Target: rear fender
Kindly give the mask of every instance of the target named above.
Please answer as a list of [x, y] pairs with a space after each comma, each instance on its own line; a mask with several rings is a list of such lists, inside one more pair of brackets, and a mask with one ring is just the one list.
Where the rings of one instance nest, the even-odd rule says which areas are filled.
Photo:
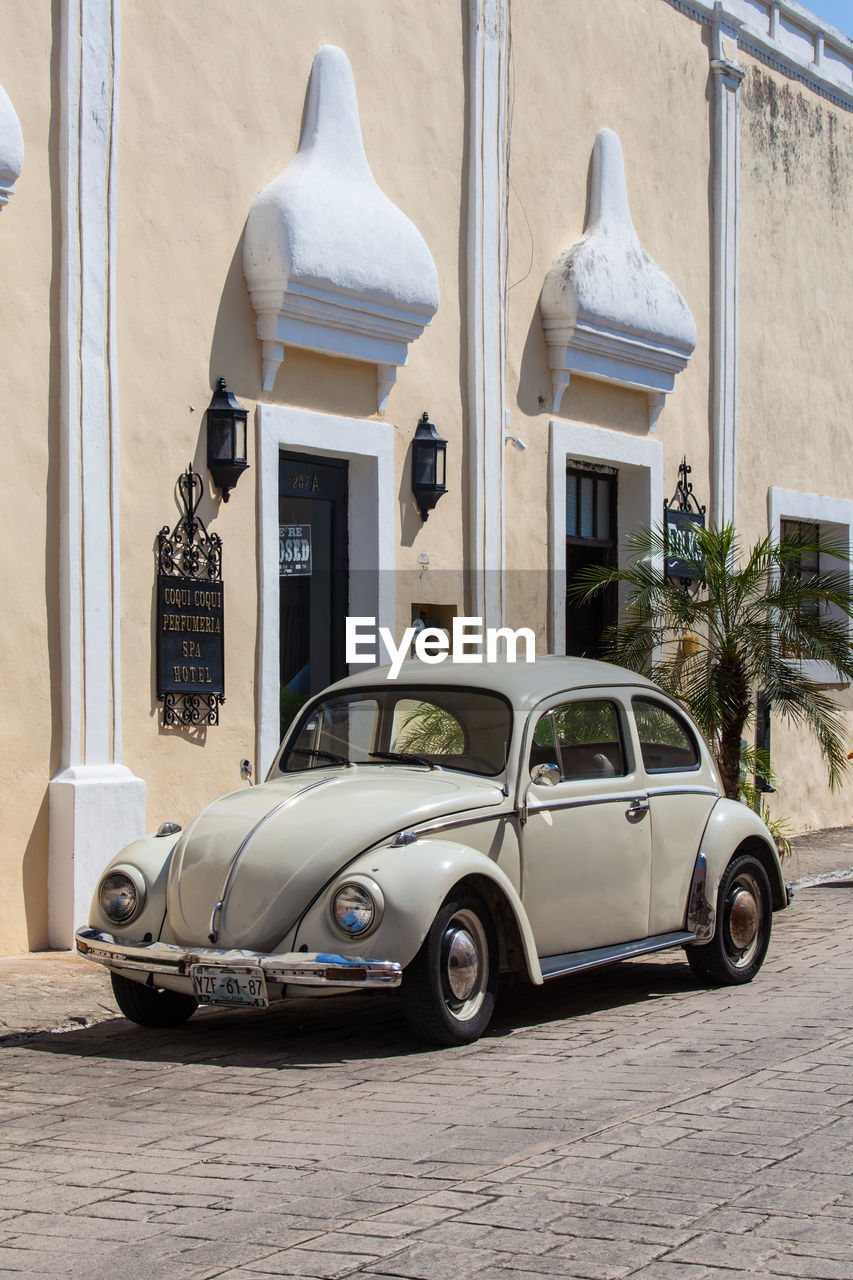
[[762, 863], [768, 876], [773, 911], [783, 909], [788, 901], [782, 869], [775, 843], [765, 824], [758, 815], [741, 803], [722, 797], [714, 805], [703, 833], [687, 909], [686, 927], [697, 934], [697, 942], [709, 941], [714, 932], [719, 885], [726, 868], [734, 856], [743, 853], [750, 853]]
[[[377, 959], [395, 960], [405, 967], [415, 957], [441, 905], [454, 887], [462, 882], [481, 894], [491, 909], [510, 968], [516, 952], [520, 952], [517, 963], [537, 986], [543, 981], [532, 930], [519, 895], [505, 872], [485, 855], [465, 845], [442, 839], [421, 838], [407, 846], [385, 846], [368, 852], [351, 862], [322, 892], [299, 923], [293, 947]], [[331, 921], [330, 904], [339, 886], [354, 879], [378, 887], [385, 907], [380, 924], [367, 936], [348, 940]]]

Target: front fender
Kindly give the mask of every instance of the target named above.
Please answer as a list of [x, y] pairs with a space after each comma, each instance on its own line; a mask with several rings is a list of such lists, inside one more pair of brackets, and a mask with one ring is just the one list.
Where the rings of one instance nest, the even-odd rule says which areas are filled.
[[101, 874], [97, 885], [110, 871], [128, 866], [140, 871], [146, 886], [146, 901], [142, 912], [122, 931], [100, 911], [97, 887], [92, 900], [88, 922], [91, 927], [108, 932], [124, 941], [138, 941], [148, 933], [153, 941], [159, 939], [166, 912], [166, 887], [171, 857], [180, 837], [161, 837], [151, 834], [135, 840], [114, 857]]
[[[367, 852], [353, 861], [329, 884], [300, 921], [293, 945], [294, 951], [305, 945], [308, 951], [327, 951], [373, 959], [395, 960], [405, 967], [415, 957], [440, 907], [452, 888], [464, 879], [487, 880], [494, 894], [500, 894], [515, 919], [528, 978], [538, 986], [543, 981], [532, 930], [520, 897], [506, 873], [482, 852], [449, 840], [420, 838], [416, 843], [399, 847], [387, 846]], [[337, 888], [355, 877], [378, 885], [385, 904], [381, 923], [366, 937], [347, 939], [332, 923], [329, 907]]]
[[709, 905], [715, 910], [719, 885], [725, 870], [735, 853], [740, 851], [753, 853], [762, 862], [770, 882], [773, 910], [783, 909], [787, 904], [787, 897], [782, 869], [775, 843], [764, 822], [755, 812], [739, 802], [722, 797], [714, 805], [703, 833], [699, 851], [706, 859], [705, 897]]

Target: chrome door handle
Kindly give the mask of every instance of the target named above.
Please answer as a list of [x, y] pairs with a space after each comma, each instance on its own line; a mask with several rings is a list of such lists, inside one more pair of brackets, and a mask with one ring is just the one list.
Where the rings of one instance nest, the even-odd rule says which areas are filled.
[[638, 797], [632, 799], [626, 813], [626, 818], [639, 818], [651, 808], [647, 797]]

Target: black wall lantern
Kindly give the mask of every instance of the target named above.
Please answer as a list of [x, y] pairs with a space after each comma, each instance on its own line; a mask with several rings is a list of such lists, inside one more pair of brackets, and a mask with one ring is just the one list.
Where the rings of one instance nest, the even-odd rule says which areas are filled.
[[233, 394], [227, 390], [225, 378], [218, 378], [217, 386], [207, 411], [207, 463], [214, 482], [221, 491], [223, 500], [229, 501], [230, 492], [249, 465], [246, 459], [247, 449], [247, 423], [248, 411], [239, 405]]
[[428, 415], [425, 410], [418, 424], [413, 443], [412, 466], [412, 490], [423, 520], [427, 520], [429, 514], [446, 490], [446, 440], [439, 436], [434, 425], [428, 420]]

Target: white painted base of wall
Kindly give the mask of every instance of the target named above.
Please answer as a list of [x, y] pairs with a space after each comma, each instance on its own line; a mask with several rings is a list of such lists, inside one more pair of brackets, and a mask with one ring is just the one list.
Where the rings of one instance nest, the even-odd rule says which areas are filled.
[[145, 783], [122, 765], [82, 766], [64, 768], [51, 780], [49, 788], [50, 835], [48, 884], [49, 940], [51, 948], [68, 948], [72, 946], [74, 929], [87, 923], [91, 899], [99, 877], [107, 863], [127, 844], [145, 832]]

